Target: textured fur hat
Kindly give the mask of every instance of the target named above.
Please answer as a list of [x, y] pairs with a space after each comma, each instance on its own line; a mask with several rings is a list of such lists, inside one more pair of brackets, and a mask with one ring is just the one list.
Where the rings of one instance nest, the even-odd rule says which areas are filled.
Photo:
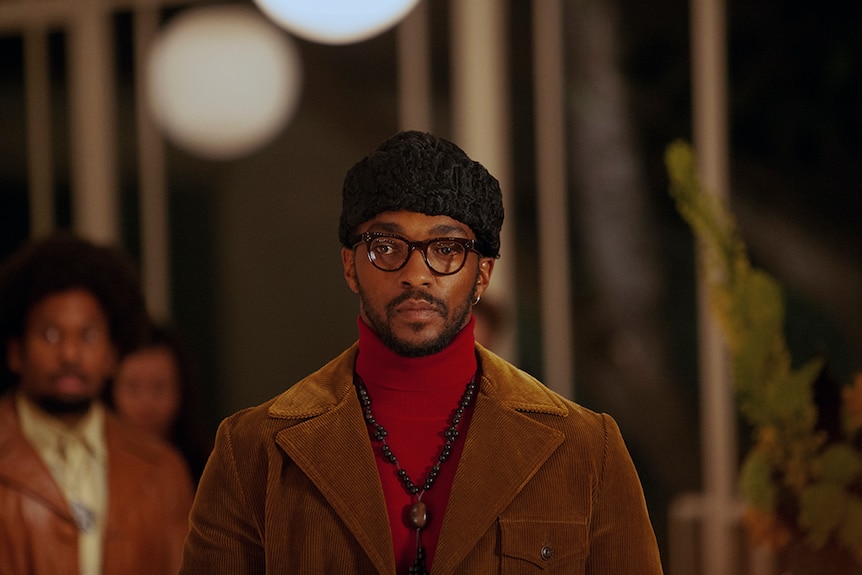
[[356, 239], [356, 227], [383, 212], [403, 210], [432, 215], [446, 215], [469, 226], [476, 236], [476, 249], [485, 256], [498, 257], [500, 247], [500, 235], [504, 214], [500, 184], [481, 164], [470, 159], [463, 150], [451, 142], [427, 133], [408, 131], [399, 133], [385, 141], [374, 151], [356, 164], [347, 172], [342, 189], [342, 210], [339, 229], [339, 239], [344, 246], [351, 247]]

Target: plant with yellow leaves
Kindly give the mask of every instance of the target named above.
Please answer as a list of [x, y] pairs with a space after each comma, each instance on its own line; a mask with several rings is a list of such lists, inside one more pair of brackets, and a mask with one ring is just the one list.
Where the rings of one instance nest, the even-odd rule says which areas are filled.
[[818, 426], [818, 407], [814, 399], [814, 384], [825, 368], [820, 357], [794, 368], [783, 333], [785, 306], [781, 285], [766, 272], [752, 266], [730, 210], [717, 196], [705, 192], [698, 181], [693, 151], [687, 143], [678, 141], [667, 147], [665, 158], [670, 180], [670, 191], [678, 211], [689, 224], [699, 244], [699, 271], [708, 286], [711, 308], [721, 327], [728, 348], [738, 409], [753, 431], [752, 444], [740, 467], [740, 492], [747, 508], [744, 519], [751, 538], [779, 549], [800, 537], [813, 551], [834, 546], [847, 552], [862, 565], [862, 455], [856, 443], [862, 428], [862, 374], [856, 376], [853, 385], [842, 389], [843, 430], [839, 437], [831, 437]]

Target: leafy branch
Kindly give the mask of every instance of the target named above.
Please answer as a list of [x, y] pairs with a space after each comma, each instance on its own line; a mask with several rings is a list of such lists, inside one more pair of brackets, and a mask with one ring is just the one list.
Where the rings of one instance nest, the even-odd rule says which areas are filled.
[[[783, 289], [775, 278], [751, 265], [745, 245], [731, 212], [719, 196], [705, 192], [698, 178], [693, 150], [686, 142], [676, 141], [666, 149], [665, 160], [670, 180], [670, 192], [677, 209], [693, 231], [699, 247], [698, 271], [708, 287], [710, 309], [719, 323], [728, 348], [738, 409], [753, 430], [753, 445], [743, 461], [740, 473], [740, 492], [749, 507], [750, 531], [777, 545], [785, 544], [793, 535], [802, 533], [811, 547], [820, 548], [831, 538], [862, 556], [862, 499], [858, 491], [862, 462], [859, 452], [849, 440], [828, 443], [826, 434], [817, 428], [818, 409], [814, 399], [814, 383], [825, 367], [823, 358], [815, 358], [794, 369], [784, 335], [785, 305]], [[862, 403], [862, 383], [856, 393], [844, 397]]]

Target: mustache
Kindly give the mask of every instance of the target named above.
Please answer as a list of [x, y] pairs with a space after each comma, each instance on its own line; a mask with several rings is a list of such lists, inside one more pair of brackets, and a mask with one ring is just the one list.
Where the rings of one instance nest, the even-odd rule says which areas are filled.
[[411, 290], [403, 293], [389, 302], [386, 307], [387, 313], [389, 315], [393, 314], [396, 307], [405, 302], [412, 300], [424, 301], [434, 306], [441, 315], [448, 316], [448, 306], [445, 301], [437, 298], [427, 292], [419, 290]]

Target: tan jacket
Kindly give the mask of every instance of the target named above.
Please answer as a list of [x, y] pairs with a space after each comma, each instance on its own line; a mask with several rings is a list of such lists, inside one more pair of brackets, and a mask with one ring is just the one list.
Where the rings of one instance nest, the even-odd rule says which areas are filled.
[[[183, 540], [188, 530], [188, 516], [193, 494], [191, 477], [180, 455], [166, 445], [152, 441], [127, 428], [110, 414], [106, 414], [105, 430], [108, 455], [108, 510], [103, 553], [103, 571], [105, 575], [174, 575], [178, 568]], [[8, 394], [0, 400], [0, 572], [4, 575], [78, 575], [77, 528], [64, 496], [37, 452], [22, 435], [12, 396]]]
[[[504, 573], [619, 575], [654, 575], [662, 573], [658, 552], [637, 474], [613, 419], [591, 412], [554, 394], [535, 379], [477, 345], [482, 373], [480, 390], [442, 527], [432, 569], [434, 575]], [[269, 402], [237, 413], [223, 421], [193, 507], [181, 573], [187, 575], [232, 574], [395, 574], [394, 556], [384, 498], [368, 434], [352, 382], [356, 346]]]

